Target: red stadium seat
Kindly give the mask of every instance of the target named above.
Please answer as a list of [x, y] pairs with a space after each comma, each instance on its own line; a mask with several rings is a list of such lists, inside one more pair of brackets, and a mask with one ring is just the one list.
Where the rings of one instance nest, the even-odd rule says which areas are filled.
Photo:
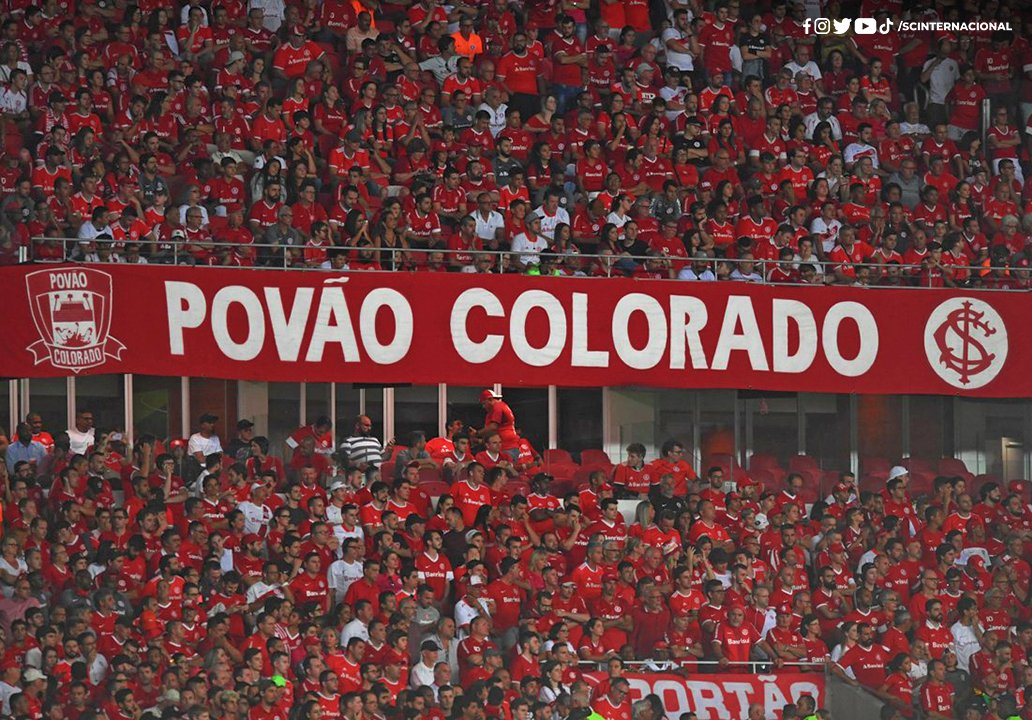
[[778, 460], [774, 455], [767, 453], [755, 453], [749, 457], [749, 467], [750, 471], [760, 469], [765, 469], [780, 468], [780, 464]]
[[420, 489], [433, 498], [437, 498], [449, 492], [450, 487], [447, 483], [439, 481], [434, 481], [422, 482], [420, 484]]
[[929, 462], [925, 459], [914, 457], [910, 457], [908, 458], [903, 458], [900, 462], [901, 465], [911, 471], [911, 474], [918, 472], [935, 475], [935, 470]]
[[887, 474], [893, 465], [887, 458], [878, 456], [864, 456], [860, 458], [860, 468], [863, 473], [883, 472]]
[[789, 459], [788, 468], [789, 472], [801, 472], [805, 470], [812, 471], [819, 470], [819, 466], [815, 459], [807, 455], [794, 455]]
[[879, 492], [884, 489], [888, 474], [886, 473], [870, 473], [861, 477], [859, 484], [859, 488], [861, 492]]
[[577, 464], [569, 452], [564, 449], [547, 449], [543, 451], [542, 457], [545, 465], [556, 464], [566, 464], [575, 465]]
[[419, 484], [422, 485], [426, 483], [442, 482], [443, 478], [441, 470], [438, 468], [420, 468], [419, 473]]
[[595, 465], [613, 467], [613, 463], [605, 451], [597, 449], [587, 449], [580, 452], [580, 459], [583, 466]]
[[381, 463], [380, 468], [380, 472], [381, 478], [388, 482], [392, 481], [394, 477], [395, 465], [397, 464], [392, 461]]

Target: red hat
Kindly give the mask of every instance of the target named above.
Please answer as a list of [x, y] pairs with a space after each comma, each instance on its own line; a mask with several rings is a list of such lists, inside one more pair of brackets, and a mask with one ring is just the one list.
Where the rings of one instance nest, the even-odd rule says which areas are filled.
[[1013, 480], [1009, 482], [1007, 488], [1009, 493], [1016, 494], [1020, 494], [1024, 492], [1025, 488], [1025, 482], [1022, 480]]
[[486, 389], [482, 391], [479, 397], [481, 403], [482, 402], [491, 399], [501, 399], [502, 395], [494, 392], [494, 390], [490, 389]]
[[300, 24], [297, 24], [291, 27], [291, 34], [299, 35], [303, 37], [307, 35], [307, 32], [304, 26]]
[[169, 448], [172, 449], [179, 447], [186, 447], [188, 444], [187, 440], [178, 438], [170, 441]]
[[663, 640], [658, 642], [654, 643], [654, 650], [665, 650], [669, 649], [669, 644]]
[[973, 566], [977, 569], [981, 569], [984, 564], [984, 559], [979, 555], [976, 554], [969, 557], [967, 564]]
[[834, 553], [845, 553], [846, 550], [844, 546], [841, 542], [832, 543], [829, 547], [829, 552]]
[[736, 481], [736, 486], [740, 489], [744, 487], [752, 487], [758, 485], [758, 481], [747, 475], [744, 475], [742, 478]]
[[844, 483], [839, 483], [834, 486], [834, 492], [850, 492], [851, 488], [848, 484]]
[[792, 609], [790, 605], [786, 604], [781, 604], [776, 609], [776, 613], [783, 615], [792, 615]]
[[602, 582], [610, 581], [615, 582], [619, 579], [616, 573], [608, 572], [603, 574], [602, 578]]
[[244, 535], [241, 541], [243, 545], [249, 545], [255, 543], [261, 542], [261, 537], [254, 533], [249, 533]]

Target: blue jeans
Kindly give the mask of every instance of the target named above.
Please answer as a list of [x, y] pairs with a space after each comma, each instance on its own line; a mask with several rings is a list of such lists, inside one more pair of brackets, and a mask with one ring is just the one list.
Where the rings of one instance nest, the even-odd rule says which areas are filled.
[[557, 98], [557, 113], [564, 114], [575, 105], [577, 98], [584, 90], [581, 86], [577, 86], [554, 84], [551, 88], [551, 93]]

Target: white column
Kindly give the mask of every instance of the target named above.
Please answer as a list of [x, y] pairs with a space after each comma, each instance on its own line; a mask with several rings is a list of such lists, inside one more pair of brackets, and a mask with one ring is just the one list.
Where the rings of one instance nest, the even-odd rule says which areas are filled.
[[190, 385], [190, 377], [181, 377], [181, 405], [182, 409], [181, 424], [181, 438], [189, 438], [191, 431]]
[[390, 439], [395, 437], [395, 410], [394, 406], [395, 390], [393, 387], [384, 387], [383, 392], [383, 431], [384, 435], [383, 442], [385, 443]]
[[444, 437], [447, 429], [447, 425], [449, 421], [447, 408], [448, 398], [447, 384], [441, 383], [438, 386], [438, 414], [439, 436]]
[[71, 429], [74, 425], [74, 421], [77, 408], [76, 391], [76, 380], [75, 376], [68, 376], [66, 379], [66, 408], [67, 422], [66, 427]]
[[548, 418], [548, 448], [558, 448], [558, 411], [557, 388], [555, 385], [549, 385], [547, 398]]
[[850, 470], [854, 475], [858, 474], [859, 470], [858, 435], [858, 402], [855, 394], [849, 394], [849, 425], [850, 447]]
[[18, 421], [19, 415], [19, 381], [15, 380], [8, 380], [8, 387], [9, 396], [8, 409], [8, 417], [2, 429], [5, 435], [9, 438], [13, 438], [15, 434], [14, 431]]
[[29, 378], [16, 381], [18, 384], [18, 402], [20, 406], [16, 406], [12, 418], [12, 423], [16, 426], [27, 413], [30, 412], [30, 397], [31, 391]]
[[336, 425], [337, 415], [337, 397], [336, 382], [330, 382], [330, 410], [331, 434], [335, 449], [337, 445], [337, 429]]
[[131, 449], [134, 443], [135, 436], [134, 419], [134, 407], [133, 374], [127, 373], [123, 376], [124, 396], [124, 409], [125, 425], [124, 429], [126, 446]]
[[269, 435], [268, 409], [269, 405], [268, 396], [269, 383], [262, 381], [246, 381], [240, 380], [238, 384], [237, 393], [237, 419], [248, 419], [255, 423], [257, 430], [256, 435]]

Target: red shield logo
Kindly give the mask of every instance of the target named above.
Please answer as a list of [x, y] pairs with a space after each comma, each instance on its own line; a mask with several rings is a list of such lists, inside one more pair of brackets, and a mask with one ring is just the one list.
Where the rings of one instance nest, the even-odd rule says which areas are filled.
[[54, 367], [76, 372], [101, 365], [109, 358], [120, 360], [120, 354], [126, 348], [119, 341], [109, 336], [112, 311], [112, 278], [108, 273], [90, 268], [72, 267], [37, 271], [26, 275], [26, 289], [34, 323], [41, 339], [26, 348], [33, 354], [35, 364], [49, 361]]

